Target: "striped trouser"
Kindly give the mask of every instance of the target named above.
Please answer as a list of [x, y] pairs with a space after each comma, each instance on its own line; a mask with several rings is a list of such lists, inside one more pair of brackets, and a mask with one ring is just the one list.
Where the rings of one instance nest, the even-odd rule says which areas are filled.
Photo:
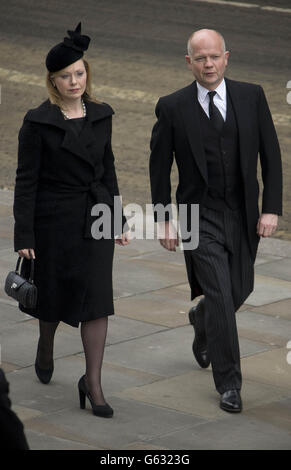
[[223, 212], [203, 207], [200, 211], [199, 247], [191, 252], [193, 265], [196, 277], [203, 291], [204, 297], [199, 303], [196, 312], [198, 327], [206, 330], [207, 346], [211, 362], [215, 386], [220, 393], [230, 389], [241, 389], [242, 378], [241, 374], [239, 345], [235, 313], [252, 291], [254, 282], [254, 260], [251, 255], [248, 244], [245, 224], [243, 215], [241, 211], [227, 209]]

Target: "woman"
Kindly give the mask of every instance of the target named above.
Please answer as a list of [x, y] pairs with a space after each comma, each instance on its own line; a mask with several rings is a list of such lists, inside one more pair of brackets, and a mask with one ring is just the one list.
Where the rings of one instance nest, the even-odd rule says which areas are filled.
[[[38, 301], [35, 309], [29, 310], [20, 305], [20, 309], [39, 319], [40, 334], [35, 365], [36, 374], [43, 383], [49, 383], [53, 372], [53, 349], [55, 332], [60, 320], [77, 328], [81, 322], [81, 334], [86, 360], [86, 373], [78, 383], [81, 408], [85, 408], [85, 397], [89, 399], [94, 415], [109, 417], [113, 416], [113, 409], [106, 403], [101, 386], [101, 369], [107, 331], [108, 315], [114, 314], [112, 284], [112, 267], [114, 247], [114, 235], [97, 239], [91, 231], [92, 222], [91, 209], [97, 203], [103, 203], [110, 207], [110, 217], [113, 222], [114, 197], [119, 195], [111, 143], [112, 108], [91, 98], [91, 82], [89, 65], [83, 58], [84, 51], [88, 48], [90, 38], [81, 34], [81, 22], [74, 31], [68, 31], [69, 36], [50, 50], [46, 58], [48, 99], [37, 108], [26, 113], [19, 135], [18, 165], [16, 178], [14, 208], [15, 226], [15, 249], [24, 260], [23, 271], [28, 271], [30, 254], [35, 260], [35, 283], [38, 289]], [[121, 245], [128, 245], [128, 236], [124, 232], [115, 242]]]

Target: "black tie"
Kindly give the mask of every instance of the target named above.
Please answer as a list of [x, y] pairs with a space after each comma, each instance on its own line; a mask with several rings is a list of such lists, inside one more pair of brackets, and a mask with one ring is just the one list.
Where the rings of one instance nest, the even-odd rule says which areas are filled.
[[216, 91], [210, 91], [209, 93], [208, 91], [209, 99], [209, 116], [210, 120], [215, 128], [219, 133], [221, 132], [224, 124], [224, 120], [220, 112], [213, 102], [213, 98], [216, 93]]

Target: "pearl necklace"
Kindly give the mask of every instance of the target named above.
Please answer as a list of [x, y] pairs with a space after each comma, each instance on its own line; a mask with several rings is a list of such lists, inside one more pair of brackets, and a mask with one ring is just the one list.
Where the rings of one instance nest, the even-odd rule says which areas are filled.
[[[86, 117], [86, 108], [85, 104], [83, 100], [81, 100], [81, 102], [83, 110], [83, 117]], [[69, 120], [73, 118], [71, 118], [69, 117], [62, 108], [60, 108], [62, 113], [65, 118]]]

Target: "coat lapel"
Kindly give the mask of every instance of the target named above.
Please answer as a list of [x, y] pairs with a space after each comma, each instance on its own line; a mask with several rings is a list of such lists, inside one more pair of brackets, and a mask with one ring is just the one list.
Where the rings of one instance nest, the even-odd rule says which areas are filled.
[[90, 146], [95, 140], [95, 138], [92, 123], [99, 120], [112, 116], [113, 110], [108, 105], [100, 104], [96, 104], [92, 102], [86, 102], [87, 115], [87, 119], [83, 129], [79, 137], [69, 128], [58, 106], [57, 105], [53, 105], [47, 100], [38, 108], [27, 113], [25, 119], [35, 122], [51, 125], [59, 128], [64, 131], [64, 138], [60, 147], [81, 158], [94, 167], [94, 163], [90, 151]]
[[230, 96], [237, 121], [239, 136], [240, 160], [241, 169], [244, 179], [246, 178], [247, 174], [249, 158], [250, 154], [251, 154], [249, 146], [250, 144], [250, 137], [252, 133], [251, 122], [250, 118], [251, 108], [249, 103], [248, 96], [244, 93], [242, 93], [241, 85], [237, 82], [227, 79], [225, 79], [227, 90]]
[[83, 130], [78, 137], [71, 129], [67, 129], [65, 133], [61, 148], [66, 150], [84, 160], [91, 165], [94, 166], [94, 164], [88, 148], [90, 144], [94, 141], [94, 136], [92, 128], [92, 123], [88, 121], [85, 124]]
[[197, 97], [197, 89], [196, 82], [193, 82], [190, 86], [186, 88], [182, 97], [180, 101], [180, 110], [182, 114], [187, 135], [189, 141], [193, 156], [204, 180], [208, 185], [208, 179], [206, 161], [205, 153], [202, 138], [201, 128], [200, 124], [199, 107], [199, 103]]
[[[206, 183], [208, 183], [206, 160], [201, 131], [199, 111], [199, 103], [197, 97], [197, 89], [196, 80], [188, 87], [186, 87], [180, 102], [180, 108], [183, 118], [187, 135], [189, 141], [193, 156]], [[251, 109], [247, 95], [243, 92], [239, 83], [225, 78], [226, 86], [232, 102], [237, 121], [239, 136], [240, 158], [241, 169], [244, 179], [246, 178], [250, 153], [249, 148], [250, 136], [252, 132], [251, 123], [249, 117]]]

